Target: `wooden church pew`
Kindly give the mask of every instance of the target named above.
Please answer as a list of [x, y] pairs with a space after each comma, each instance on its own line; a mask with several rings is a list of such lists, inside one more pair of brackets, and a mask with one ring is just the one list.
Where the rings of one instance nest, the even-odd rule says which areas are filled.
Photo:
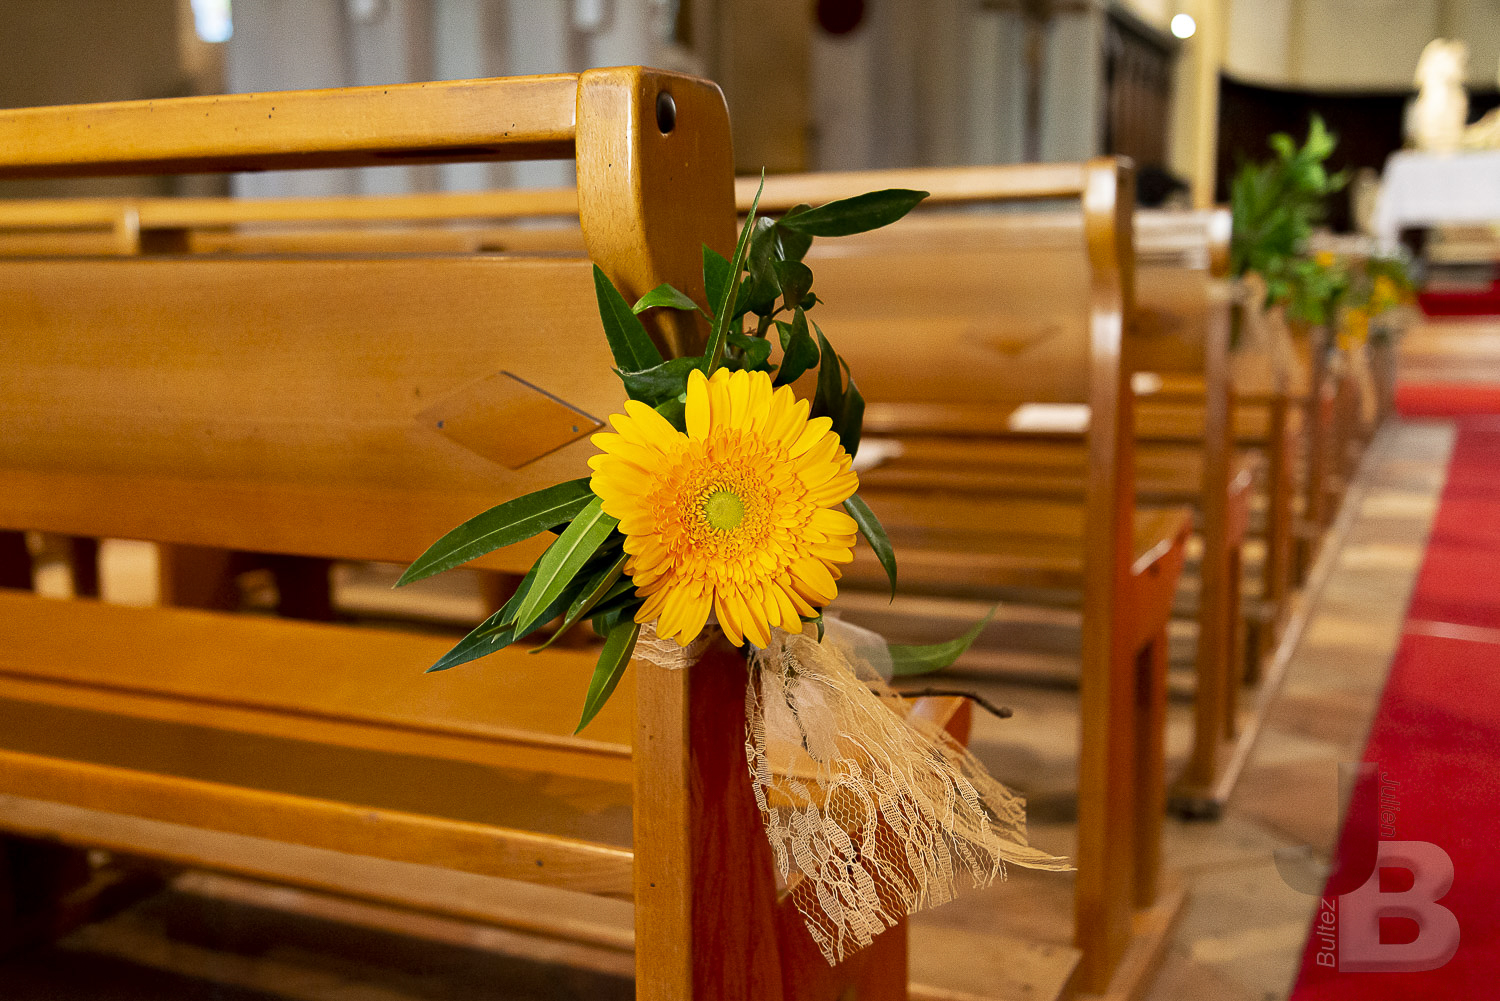
[[[1228, 421], [1234, 405], [1228, 362], [1230, 291], [1223, 277], [1228, 255], [1227, 213], [1178, 220], [1159, 213], [1135, 213], [1134, 222], [1146, 221], [1135, 241], [1136, 255], [1147, 262], [1136, 274], [1136, 317], [1126, 356], [1136, 371], [1158, 375], [1189, 374], [1208, 387], [1195, 413], [1194, 444], [1148, 442], [1136, 452], [1136, 497], [1147, 505], [1191, 504], [1199, 509], [1204, 544], [1198, 621], [1196, 727], [1189, 761], [1174, 786], [1173, 800], [1195, 815], [1222, 804], [1230, 786], [1220, 769], [1235, 758], [1237, 695], [1241, 678], [1240, 549], [1248, 521], [1250, 470], [1233, 449]], [[1089, 480], [1083, 435], [1019, 429], [1010, 425], [1012, 404], [925, 406], [920, 428], [912, 426], [912, 407], [893, 420], [906, 422], [900, 455], [865, 474], [865, 489], [929, 490], [980, 495], [1080, 498]], [[840, 287], [838, 301], [882, 301], [880, 287], [905, 265], [895, 254], [923, 259], [933, 275], [965, 269], [964, 253], [1014, 251], [1019, 272], [1026, 273], [1025, 254], [1045, 255], [1083, 242], [1083, 213], [964, 213], [932, 210], [885, 231], [827, 245], [824, 254], [841, 259], [873, 252], [870, 267], [848, 277], [862, 287]], [[962, 294], [968, 296], [976, 330], [989, 323], [995, 343], [1008, 335], [1024, 341], [1028, 324], [1043, 332], [1052, 319], [1023, 317], [1000, 290], [967, 288], [934, 276], [932, 297], [951, 311]], [[934, 203], [974, 200], [1003, 184], [1004, 173], [913, 170], [880, 175], [880, 182], [936, 190]], [[876, 182], [854, 174], [835, 187], [821, 175], [771, 178], [765, 198], [773, 212], [832, 190], [851, 191]], [[878, 430], [888, 411], [869, 390], [871, 429]], [[977, 386], [974, 397], [1006, 399], [1011, 389]], [[957, 433], [989, 435], [985, 443], [933, 436]], [[1144, 552], [1156, 542], [1149, 535], [1138, 543]], [[741, 179], [741, 203], [753, 189]], [[986, 309], [1008, 311], [1000, 318], [983, 315]], [[1038, 578], [1033, 583], [1057, 586], [1058, 580]], [[928, 513], [940, 518], [941, 504]]]
[[811, 312], [846, 356], [867, 401], [867, 432], [920, 447], [951, 448], [950, 460], [937, 464], [960, 477], [985, 450], [1005, 446], [1007, 419], [1022, 402], [1089, 403], [1093, 417], [1084, 445], [1089, 477], [1081, 496], [1050, 497], [1031, 489], [999, 493], [992, 481], [975, 491], [916, 472], [912, 483], [882, 485], [883, 465], [864, 473], [862, 488], [898, 550], [902, 596], [890, 610], [874, 563], [858, 558], [843, 579], [868, 597], [857, 606], [884, 629], [898, 621], [901, 607], [943, 616], [942, 601], [1041, 591], [1068, 591], [1082, 603], [1083, 629], [1079, 684], [1081, 723], [1075, 937], [1084, 954], [1076, 985], [1081, 992], [1129, 992], [1143, 972], [1181, 898], [1161, 881], [1160, 836], [1164, 799], [1165, 629], [1182, 557], [1188, 517], [1180, 509], [1135, 513], [1134, 442], [1130, 429], [1127, 317], [1132, 314], [1135, 276], [1130, 230], [1130, 168], [1110, 159], [1082, 164], [769, 177], [761, 204], [769, 214], [881, 187], [918, 187], [933, 193], [927, 204], [1054, 201], [1077, 206], [1076, 239], [1047, 246], [997, 247], [992, 240], [965, 240], [950, 230], [937, 240], [922, 208], [890, 230], [818, 243], [808, 257], [816, 275], [814, 291], [828, 301]]
[[[341, 865], [277, 866], [277, 845], [437, 867], [634, 900], [638, 998], [905, 997], [905, 942], [900, 928], [832, 970], [776, 895], [767, 844], [750, 796], [741, 732], [745, 693], [737, 656], [719, 649], [691, 672], [635, 663], [621, 693], [583, 736], [570, 736], [594, 658], [589, 652], [508, 650], [471, 669], [421, 676], [448, 643], [432, 636], [168, 608], [131, 608], [3, 593], [0, 605], [0, 829], [339, 891]], [[0, 314], [6, 436], [0, 442], [0, 526], [325, 557], [408, 561], [450, 526], [507, 497], [578, 474], [591, 450], [586, 436], [622, 399], [595, 316], [589, 265], [581, 259], [428, 256], [389, 258], [10, 259], [0, 262], [0, 295], [26, 294], [34, 309]], [[560, 76], [0, 112], [0, 178], [373, 164], [482, 158], [575, 157], [580, 175], [580, 214], [590, 253], [630, 295], [669, 280], [696, 295], [701, 242], [728, 251], [734, 236], [728, 118], [716, 87], [684, 77], [629, 68]], [[463, 445], [422, 416], [433, 404], [478, 407], [503, 396], [528, 419], [503, 456]], [[668, 351], [688, 348], [703, 331], [680, 315], [654, 331]], [[497, 570], [523, 570], [540, 550], [529, 542], [482, 559]], [[676, 100], [676, 127], [662, 132], [653, 112], [663, 91]], [[425, 902], [463, 914], [463, 900]]]
[[[136, 203], [147, 244], [162, 249], [245, 253], [275, 251], [348, 252], [410, 252], [432, 247], [452, 251], [576, 250], [582, 247], [576, 227], [547, 226], [570, 212], [577, 199], [570, 188], [367, 198], [235, 200], [231, 199], [146, 199]], [[1139, 213], [1137, 218], [1146, 221], [1142, 239], [1145, 252], [1155, 259], [1180, 258], [1184, 254], [1212, 256], [1214, 268], [1227, 268], [1227, 245], [1222, 238], [1205, 247], [1201, 221], [1187, 225], [1159, 214]], [[1182, 494], [1183, 470], [1179, 462], [1141, 463], [1141, 495], [1158, 502]], [[769, 198], [787, 189], [788, 178], [772, 178]], [[741, 208], [746, 208], [754, 189], [742, 180], [740, 195]], [[1196, 484], [1199, 477], [1188, 475], [1188, 483]]]
[[[245, 252], [284, 249], [404, 252], [423, 245], [424, 236], [408, 244], [401, 241], [411, 227], [294, 229], [289, 225], [326, 218], [339, 221], [395, 223], [415, 218], [429, 223], [428, 213], [449, 221], [479, 217], [489, 220], [556, 214], [565, 198], [560, 193], [543, 193], [542, 199], [514, 198], [504, 193], [488, 193], [483, 204], [453, 196], [403, 196], [379, 199], [237, 203], [229, 202], [149, 202], [140, 204], [144, 229], [177, 235], [154, 239], [158, 251]], [[1076, 586], [1079, 580], [1081, 540], [1076, 506], [1058, 505], [1042, 510], [1025, 509], [1036, 516], [1030, 551], [1038, 567], [1061, 557], [1064, 580]], [[1139, 547], [1148, 558], [1133, 579], [1155, 578], [1155, 616], [1148, 613], [1140, 621], [1164, 621], [1172, 587], [1161, 585], [1161, 577], [1173, 578], [1174, 560], [1180, 560], [1180, 548], [1175, 548], [1180, 521], [1144, 519]], [[1118, 942], [1131, 891], [1104, 905], [1108, 913], [1096, 918], [1085, 910], [1101, 906], [1087, 902], [1088, 887], [1080, 886], [1080, 943], [1103, 942], [1102, 949]], [[1157, 835], [1143, 836], [1140, 891], [1145, 896], [1157, 863], [1151, 852]], [[1132, 650], [1142, 651], [1159, 639], [1159, 626], [1122, 629]], [[1155, 552], [1155, 543], [1164, 537], [1175, 543], [1169, 552]], [[252, 232], [250, 223], [278, 228], [274, 233]], [[1117, 835], [1101, 839], [1118, 850], [1125, 843]], [[561, 239], [544, 249], [566, 250], [568, 243]], [[1149, 748], [1152, 723], [1148, 719], [1143, 748]], [[1063, 541], [1048, 538], [1060, 528], [1067, 534]], [[467, 249], [481, 245], [476, 241], [446, 249]], [[289, 241], [274, 245], [256, 241], [269, 239]], [[490, 227], [467, 227], [475, 232], [496, 230]], [[215, 234], [216, 244], [197, 234]], [[1146, 829], [1159, 824], [1159, 820], [1142, 823]], [[1109, 882], [1110, 876], [1096, 875], [1093, 879]], [[1158, 656], [1164, 650], [1158, 642], [1153, 648]], [[1122, 764], [1116, 763], [1111, 774], [1119, 774]], [[549, 240], [561, 232], [544, 231]], [[918, 556], [906, 561], [917, 567]], [[1111, 890], [1123, 886], [1117, 879]], [[1084, 927], [1092, 919], [1094, 930]]]
[[[550, 217], [572, 204], [572, 192], [495, 192], [469, 196], [399, 196], [371, 199], [273, 200], [249, 202], [210, 200], [145, 202], [140, 205], [146, 231], [176, 232], [176, 237], [154, 241], [162, 253], [242, 254], [263, 252], [270, 247], [282, 250], [406, 253], [427, 246], [432, 223], [452, 222], [464, 241], [444, 249], [460, 252], [487, 249], [508, 250], [516, 241], [504, 233], [545, 234], [547, 251], [565, 252], [570, 245], [558, 227], [532, 230], [497, 224], [520, 218]], [[1078, 525], [1068, 530], [1076, 538], [1051, 548], [1066, 554], [1068, 580], [1076, 586], [1079, 570]], [[1046, 536], [1049, 510], [1040, 513], [1036, 537]], [[378, 228], [344, 224], [372, 220], [385, 224]], [[1155, 634], [1136, 639], [1136, 647], [1146, 646]], [[1154, 521], [1147, 526], [1161, 530]]]
[[[537, 249], [562, 251], [582, 246], [576, 226], [522, 227], [517, 220], [554, 222], [577, 206], [572, 189], [361, 198], [240, 200], [230, 199], [147, 199], [136, 203], [147, 245], [161, 252], [251, 253], [298, 250], [306, 252], [413, 252], [433, 248], [450, 251]], [[1188, 436], [1199, 443], [1186, 451], [1178, 441], [1143, 446], [1138, 462], [1137, 494], [1148, 504], [1197, 503], [1203, 511], [1208, 549], [1200, 607], [1199, 662], [1204, 671], [1195, 749], [1178, 789], [1179, 799], [1192, 799], [1211, 783], [1220, 742], [1233, 736], [1241, 631], [1238, 614], [1238, 538], [1244, 523], [1245, 471], [1229, 454], [1222, 432], [1206, 434], [1202, 412], [1189, 416]], [[1142, 269], [1143, 323], [1156, 332], [1138, 343], [1166, 354], [1155, 365], [1149, 354], [1137, 358], [1138, 367], [1159, 370], [1170, 381], [1184, 359], [1171, 357], [1188, 345], [1187, 365], [1203, 369], [1203, 353], [1164, 328], [1183, 326], [1181, 294], [1202, 297], [1203, 291], [1172, 276], [1191, 258], [1188, 270], [1222, 275], [1228, 264], [1225, 216], [1142, 212], [1135, 216], [1142, 229], [1136, 244], [1148, 266]], [[996, 443], [982, 455], [969, 454], [969, 464], [982, 460], [986, 473], [970, 484], [971, 489], [1001, 486], [1009, 493], [1081, 492], [1083, 453], [1076, 448], [1046, 449], [1040, 458], [1023, 445]], [[915, 220], [871, 238], [884, 243], [956, 238], [1022, 244], [1073, 238], [1079, 219], [1046, 214]], [[785, 207], [823, 181], [816, 176], [771, 178], [767, 204]], [[874, 474], [878, 483], [931, 475], [908, 440], [908, 455]], [[1223, 413], [1226, 383], [1221, 363], [1215, 370], [1213, 413]], [[1059, 478], [1051, 467], [1062, 454], [1079, 470]], [[1282, 600], [1286, 590], [1267, 581], [1261, 592], [1274, 602]], [[906, 184], [921, 185], [923, 171], [903, 173]], [[742, 209], [754, 188], [741, 180]], [[1272, 536], [1282, 522], [1271, 504]], [[1274, 555], [1266, 561], [1268, 574], [1279, 572]], [[1224, 496], [1225, 504], [1204, 501]], [[1271, 461], [1273, 472], [1286, 466]]]

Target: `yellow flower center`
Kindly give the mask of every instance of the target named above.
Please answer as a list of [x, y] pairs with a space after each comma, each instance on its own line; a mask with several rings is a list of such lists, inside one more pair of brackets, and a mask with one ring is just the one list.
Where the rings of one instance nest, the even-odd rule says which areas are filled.
[[718, 489], [708, 495], [703, 506], [703, 513], [709, 525], [719, 531], [727, 532], [736, 528], [744, 518], [745, 510], [743, 502], [737, 495], [727, 489]]

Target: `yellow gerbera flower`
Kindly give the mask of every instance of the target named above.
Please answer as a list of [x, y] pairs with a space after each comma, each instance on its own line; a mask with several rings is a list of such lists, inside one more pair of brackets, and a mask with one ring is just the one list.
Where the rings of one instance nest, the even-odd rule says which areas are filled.
[[627, 400], [625, 414], [610, 417], [616, 433], [599, 433], [591, 439], [603, 452], [590, 460], [592, 489], [625, 536], [626, 568], [645, 601], [634, 618], [642, 624], [656, 619], [658, 636], [673, 636], [684, 647], [700, 633], [711, 611], [736, 646], [746, 639], [764, 649], [774, 626], [799, 634], [802, 618], [835, 599], [838, 564], [850, 562], [858, 525], [837, 506], [856, 492], [859, 480], [829, 418], [808, 419], [809, 406], [785, 386], [775, 390], [767, 373], [718, 370], [709, 378], [693, 370], [687, 384], [685, 434], [645, 403]]

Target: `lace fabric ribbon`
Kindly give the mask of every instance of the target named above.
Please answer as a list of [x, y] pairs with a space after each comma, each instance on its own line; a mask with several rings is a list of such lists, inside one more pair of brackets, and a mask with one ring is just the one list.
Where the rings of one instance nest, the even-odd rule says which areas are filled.
[[658, 637], [654, 621], [642, 625], [632, 657], [668, 670], [686, 669], [699, 660], [710, 646], [718, 629], [711, 616], [709, 625], [702, 630], [696, 639], [686, 647], [680, 646], [674, 638], [662, 639]]
[[[967, 750], [932, 721], [911, 717], [908, 702], [888, 686], [893, 663], [880, 635], [828, 617], [822, 642], [811, 629], [798, 636], [774, 628], [766, 650], [751, 650], [746, 693], [746, 752], [754, 792], [778, 872], [823, 956], [832, 965], [871, 943], [874, 937], [911, 913], [952, 900], [964, 883], [980, 888], [1005, 875], [1005, 863], [1050, 870], [1070, 869], [1066, 861], [1028, 846], [1022, 798], [997, 782]], [[666, 669], [683, 669], [698, 661], [715, 633], [709, 628], [688, 648], [658, 637], [650, 624], [642, 628], [634, 656]]]
[[907, 702], [889, 688], [871, 663], [870, 651], [889, 659], [879, 635], [828, 619], [824, 639], [774, 630], [767, 649], [750, 654], [751, 675], [747, 689], [747, 751], [755, 793], [778, 870], [820, 950], [831, 965], [871, 943], [875, 936], [909, 914], [950, 901], [965, 882], [977, 888], [1005, 875], [1005, 862], [1032, 868], [1068, 869], [1067, 862], [1028, 846], [1022, 798], [999, 784], [967, 750], [934, 723], [909, 716]]

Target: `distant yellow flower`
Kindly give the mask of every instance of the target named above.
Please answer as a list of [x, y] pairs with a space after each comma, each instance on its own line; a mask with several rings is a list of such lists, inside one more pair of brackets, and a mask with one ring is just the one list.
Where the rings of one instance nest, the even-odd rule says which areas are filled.
[[1383, 274], [1375, 277], [1372, 290], [1370, 307], [1372, 313], [1378, 314], [1400, 305], [1402, 296], [1400, 290], [1392, 278]]
[[1341, 350], [1348, 351], [1356, 350], [1368, 341], [1370, 317], [1365, 309], [1354, 307], [1345, 311], [1343, 326], [1339, 333], [1338, 346]]
[[850, 563], [858, 525], [838, 507], [857, 490], [858, 480], [829, 418], [808, 419], [809, 406], [786, 387], [774, 390], [767, 373], [718, 370], [709, 378], [692, 371], [687, 388], [686, 433], [679, 432], [655, 410], [637, 401], [626, 402], [626, 414], [611, 417], [616, 433], [599, 433], [591, 439], [603, 452], [591, 459], [591, 487], [607, 514], [619, 519], [628, 558], [626, 568], [644, 599], [635, 621], [656, 621], [658, 636], [673, 636], [684, 647], [700, 633], [711, 611], [736, 646], [747, 640], [764, 649], [774, 626], [799, 634], [802, 620], [835, 598], [840, 563]]
[[1320, 268], [1327, 269], [1332, 268], [1335, 264], [1337, 259], [1335, 253], [1331, 251], [1326, 250], [1315, 253], [1315, 262]]

